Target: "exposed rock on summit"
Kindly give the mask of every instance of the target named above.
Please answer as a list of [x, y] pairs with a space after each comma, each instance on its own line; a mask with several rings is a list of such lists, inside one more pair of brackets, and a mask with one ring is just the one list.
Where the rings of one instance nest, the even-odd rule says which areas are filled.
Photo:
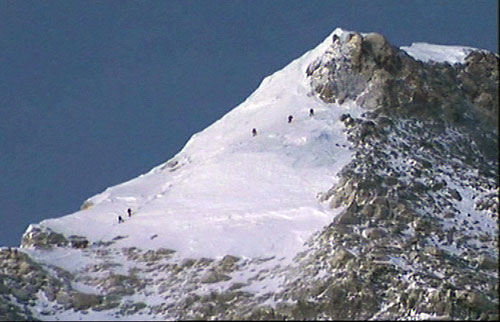
[[[474, 134], [476, 128], [485, 124], [497, 133], [499, 103], [498, 92], [498, 75], [499, 57], [494, 53], [482, 51], [473, 51], [465, 59], [465, 63], [452, 65], [438, 62], [424, 63], [413, 58], [403, 51], [391, 45], [384, 36], [376, 33], [363, 34], [352, 32], [333, 36], [332, 44], [328, 51], [309, 66], [307, 70], [313, 88], [325, 102], [336, 102], [341, 104], [348, 99], [369, 110], [383, 110], [387, 113], [398, 114], [454, 124], [467, 125], [468, 130]], [[492, 144], [486, 150], [491, 150]]]

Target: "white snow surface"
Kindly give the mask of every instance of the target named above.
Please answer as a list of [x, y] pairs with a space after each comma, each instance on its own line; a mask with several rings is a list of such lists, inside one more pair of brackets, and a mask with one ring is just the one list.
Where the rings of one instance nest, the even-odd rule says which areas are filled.
[[446, 62], [452, 64], [458, 63], [461, 64], [465, 63], [465, 58], [472, 52], [481, 50], [472, 47], [462, 46], [457, 46], [441, 45], [431, 44], [423, 42], [419, 42], [415, 43], [412, 43], [411, 46], [403, 46], [399, 48], [404, 51], [417, 60], [425, 62], [431, 62], [444, 63]]
[[[266, 78], [251, 96], [209, 127], [193, 136], [181, 151], [169, 161], [134, 179], [110, 188], [86, 201], [93, 207], [60, 218], [45, 220], [39, 224], [67, 235], [85, 235], [91, 242], [109, 241], [118, 236], [127, 236], [114, 242], [117, 247], [137, 247], [143, 249], [169, 248], [175, 250], [178, 256], [195, 258], [206, 257], [218, 258], [228, 254], [243, 257], [274, 256], [290, 260], [312, 234], [331, 222], [334, 212], [318, 200], [318, 193], [326, 191], [336, 182], [338, 171], [352, 159], [353, 155], [349, 148], [339, 116], [347, 112], [356, 117], [362, 112], [359, 107], [346, 103], [341, 106], [324, 103], [311, 93], [305, 71], [308, 65], [327, 50], [331, 43], [333, 34], [344, 36], [344, 31], [336, 29], [325, 41], [281, 70]], [[309, 108], [314, 108], [315, 116], [309, 116]], [[257, 128], [258, 136], [252, 136], [252, 128]], [[118, 224], [117, 219], [120, 214], [125, 223]], [[288, 115], [293, 115], [293, 122], [287, 123]], [[132, 208], [133, 215], [128, 217], [127, 208]]]

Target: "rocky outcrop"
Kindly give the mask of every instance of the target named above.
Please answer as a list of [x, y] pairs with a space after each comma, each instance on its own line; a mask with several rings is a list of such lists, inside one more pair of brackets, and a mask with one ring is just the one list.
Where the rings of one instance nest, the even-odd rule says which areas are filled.
[[[498, 161], [485, 162], [470, 136], [450, 128], [433, 133], [434, 123], [415, 119], [391, 118], [390, 126], [383, 111], [376, 113], [366, 113], [364, 118], [356, 119], [346, 115], [341, 118], [346, 126], [346, 132], [356, 149], [355, 160], [343, 169], [340, 182], [322, 196], [322, 200], [330, 202], [331, 208], [346, 207], [328, 228], [310, 241], [310, 249], [297, 268], [297, 276], [289, 285], [287, 295], [297, 301], [319, 303], [321, 307], [311, 311], [303, 318], [314, 319], [324, 315], [329, 319], [393, 319], [409, 317], [412, 311], [448, 319], [480, 319], [493, 320], [498, 318], [498, 178]], [[318, 279], [313, 282], [305, 274], [313, 269], [317, 270]], [[465, 201], [458, 190], [475, 196]], [[473, 209], [465, 207], [462, 202], [473, 203]], [[371, 122], [369, 134], [365, 135], [367, 122]], [[492, 208], [484, 209], [483, 204], [490, 204]], [[319, 295], [314, 293], [313, 289], [320, 289]], [[484, 169], [479, 175], [475, 169]]]
[[[332, 47], [306, 70], [313, 89], [324, 102], [341, 103], [350, 99], [368, 110], [360, 119], [344, 113], [340, 119], [355, 150], [355, 159], [340, 172], [340, 182], [320, 197], [333, 208], [345, 207], [329, 227], [309, 241], [310, 249], [304, 253], [279, 299], [301, 303], [284, 316], [288, 318], [317, 319], [402, 319], [416, 312], [446, 319], [498, 319], [498, 127], [498, 55], [473, 51], [465, 60], [465, 64], [425, 63], [417, 61], [393, 46], [381, 35], [351, 33], [340, 37], [334, 36]], [[469, 194], [469, 199], [464, 201], [461, 190]], [[463, 205], [469, 202], [473, 203], [473, 208]]]
[[21, 242], [21, 247], [27, 248], [31, 248], [50, 249], [54, 247], [61, 247], [68, 246], [69, 242], [66, 237], [62, 234], [52, 231], [50, 228], [38, 225], [31, 225], [23, 235]]
[[[63, 310], [73, 309], [76, 310], [86, 310], [94, 306], [101, 304], [103, 300], [102, 296], [81, 292], [74, 289], [71, 283], [74, 277], [60, 268], [52, 267], [53, 273], [50, 273], [48, 269], [35, 261], [25, 253], [19, 250], [10, 248], [2, 248], [0, 251], [0, 320], [5, 321], [37, 320], [36, 316], [29, 308], [34, 307], [41, 296], [45, 297], [48, 301], [53, 301], [55, 306]], [[47, 309], [39, 313], [42, 315], [53, 315], [56, 309], [47, 307]]]
[[57, 247], [86, 248], [89, 246], [89, 241], [83, 236], [72, 235], [66, 238], [63, 234], [52, 231], [50, 228], [44, 226], [38, 225], [31, 225], [23, 235], [21, 242], [21, 248], [27, 248], [44, 249], [48, 250]]
[[[408, 117], [416, 117], [423, 120], [432, 119], [436, 122], [455, 125], [466, 125], [465, 129], [474, 134], [479, 126], [487, 126], [498, 135], [498, 104], [499, 58], [497, 54], [481, 51], [473, 51], [465, 59], [465, 64], [425, 63], [415, 60], [403, 51], [391, 45], [384, 36], [376, 33], [363, 34], [357, 33], [348, 33], [340, 37], [335, 35], [330, 49], [306, 69], [313, 89], [324, 102], [336, 102], [341, 104], [348, 99], [354, 101], [359, 105], [370, 110], [382, 110], [389, 115], [399, 114]], [[497, 151], [493, 135], [484, 137], [476, 137], [484, 148], [484, 152]], [[498, 159], [498, 152], [490, 157]]]

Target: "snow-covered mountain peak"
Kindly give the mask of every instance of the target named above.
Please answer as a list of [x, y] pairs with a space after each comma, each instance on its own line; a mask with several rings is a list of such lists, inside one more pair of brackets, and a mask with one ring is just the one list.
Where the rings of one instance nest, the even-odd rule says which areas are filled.
[[[213, 145], [213, 150], [218, 152], [223, 144], [231, 144], [236, 137], [237, 141], [242, 137], [247, 137], [250, 129], [264, 130], [270, 127], [281, 126], [283, 122], [290, 115], [297, 117], [307, 116], [309, 112], [308, 106], [312, 108], [321, 108], [323, 103], [313, 96], [306, 73], [308, 66], [315, 60], [321, 57], [332, 48], [335, 35], [344, 39], [350, 34], [338, 27], [315, 48], [307, 52], [280, 70], [264, 78], [259, 86], [247, 99], [209, 127], [193, 136], [180, 153], [187, 153], [191, 150], [200, 150], [200, 145], [205, 152]], [[216, 143], [212, 140], [217, 137]]]
[[[257, 90], [246, 100], [208, 128], [193, 136], [186, 145], [175, 157], [142, 176], [111, 188], [87, 200], [85, 209], [64, 217], [42, 221], [41, 225], [63, 234], [85, 236], [90, 242], [109, 241], [119, 236], [128, 236], [115, 242], [118, 247], [162, 248], [174, 249], [180, 257], [221, 257], [228, 254], [245, 257], [274, 256], [290, 260], [313, 233], [331, 221], [333, 212], [324, 209], [317, 197], [335, 182], [338, 171], [352, 159], [350, 144], [343, 133], [344, 125], [339, 120], [341, 114], [348, 112], [355, 116], [362, 112], [357, 106], [348, 104], [342, 106], [325, 103], [312, 93], [305, 71], [309, 65], [331, 47], [334, 35], [345, 38], [343, 30], [337, 29], [320, 45], [264, 80]], [[128, 217], [126, 210], [132, 208], [133, 215]], [[118, 216], [122, 216], [124, 223], [118, 223]]]
[[224, 320], [347, 319], [498, 319], [498, 245], [498, 156], [498, 55], [470, 49], [420, 45], [400, 49], [391, 45], [385, 37], [376, 33], [360, 33], [336, 29], [320, 44], [263, 81], [252, 95], [209, 127], [194, 135], [178, 154], [144, 174], [87, 199], [79, 212], [31, 225], [24, 235], [20, 251], [0, 248], [0, 319], [17, 320], [22, 316], [44, 319]]

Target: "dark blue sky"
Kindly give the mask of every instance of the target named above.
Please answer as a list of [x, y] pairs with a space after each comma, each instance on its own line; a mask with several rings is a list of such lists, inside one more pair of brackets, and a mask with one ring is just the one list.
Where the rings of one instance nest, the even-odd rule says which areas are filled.
[[498, 52], [498, 9], [496, 0], [477, 0], [421, 1], [415, 0], [257, 1], [70, 1], [49, 1], [0, 0], [0, 246], [18, 246], [22, 234], [29, 224], [48, 218], [63, 216], [78, 210], [83, 201], [109, 187], [136, 177], [175, 155], [192, 135], [208, 126], [241, 102], [255, 90], [262, 79], [314, 47], [337, 27], [363, 32], [381, 32], [394, 44], [399, 46], [417, 42], [471, 46]]

